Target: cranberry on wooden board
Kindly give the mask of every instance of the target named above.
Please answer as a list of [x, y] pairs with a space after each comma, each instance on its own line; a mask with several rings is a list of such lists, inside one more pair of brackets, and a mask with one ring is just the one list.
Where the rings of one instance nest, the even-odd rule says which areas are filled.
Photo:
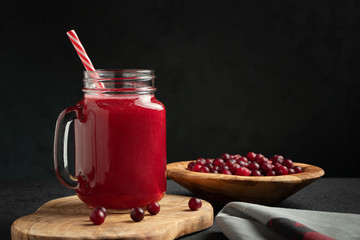
[[139, 207], [134, 207], [136, 208], [133, 208], [130, 214], [131, 219], [136, 222], [139, 222], [143, 220], [145, 214], [143, 209]]
[[190, 210], [195, 211], [199, 210], [201, 208], [202, 204], [201, 200], [197, 198], [194, 198], [194, 197], [190, 199], [188, 203], [188, 205], [190, 209]]
[[90, 216], [90, 220], [96, 225], [101, 225], [104, 221], [106, 217], [106, 216], [105, 212], [101, 209], [99, 208], [97, 208], [93, 210]]
[[100, 206], [95, 208], [96, 209], [98, 209], [104, 212], [105, 216], [106, 214], [106, 208]]
[[159, 213], [160, 211], [160, 205], [156, 202], [150, 202], [147, 206], [147, 208], [146, 208], [148, 212], [152, 215], [155, 215]]

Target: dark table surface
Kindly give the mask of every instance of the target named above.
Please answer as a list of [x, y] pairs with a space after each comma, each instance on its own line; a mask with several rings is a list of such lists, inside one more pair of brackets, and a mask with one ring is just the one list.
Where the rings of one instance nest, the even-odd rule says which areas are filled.
[[[55, 180], [51, 181], [0, 181], [0, 240], [11, 239], [10, 234], [10, 228], [12, 223], [17, 219], [25, 215], [31, 214], [47, 201], [57, 198], [66, 196], [73, 195], [75, 191], [67, 189]], [[278, 207], [325, 211], [335, 212], [352, 213], [360, 214], [360, 178], [321, 178], [283, 201], [275, 206]], [[215, 223], [212, 227], [206, 230], [182, 237], [179, 239], [226, 239], [226, 238]], [[191, 196], [197, 196], [171, 180], [168, 180], [168, 184], [167, 193], [172, 194]], [[213, 204], [215, 216], [223, 206], [214, 204]]]

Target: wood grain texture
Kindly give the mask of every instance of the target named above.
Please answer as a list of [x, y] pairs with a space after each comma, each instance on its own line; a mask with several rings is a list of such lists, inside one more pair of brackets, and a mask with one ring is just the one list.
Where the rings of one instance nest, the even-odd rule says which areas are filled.
[[89, 216], [92, 210], [79, 200], [77, 196], [64, 197], [47, 202], [34, 213], [20, 218], [14, 222], [11, 228], [11, 235], [13, 240], [32, 240], [45, 239], [49, 240], [72, 239], [168, 239], [174, 239], [183, 235], [202, 230], [212, 226], [213, 222], [213, 208], [208, 202], [204, 201], [202, 207], [197, 211], [190, 211], [188, 207], [188, 201], [190, 197], [174, 195], [166, 195], [159, 203], [161, 207], [159, 214], [152, 216], [146, 212], [144, 220], [140, 222], [135, 222], [131, 220], [129, 213], [107, 213], [105, 221], [102, 225], [93, 225], [89, 218]]
[[263, 176], [259, 177], [253, 176], [242, 176], [194, 172], [185, 169], [190, 161], [184, 161], [180, 162], [171, 163], [167, 165], [167, 176], [192, 192], [200, 195], [207, 199], [223, 203], [234, 201], [243, 201], [253, 203], [271, 205], [279, 202], [293, 194], [314, 181], [324, 175], [324, 171], [320, 168], [312, 165], [300, 163], [294, 163], [294, 165], [302, 167], [304, 172], [302, 173], [279, 176]]

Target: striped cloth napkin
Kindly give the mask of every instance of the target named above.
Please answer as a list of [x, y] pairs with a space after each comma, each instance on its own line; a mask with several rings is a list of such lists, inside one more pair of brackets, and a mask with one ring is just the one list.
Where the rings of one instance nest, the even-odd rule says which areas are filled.
[[240, 240], [244, 239], [249, 240], [283, 240], [287, 239], [300, 240], [360, 240], [360, 214], [354, 214], [327, 212], [270, 207], [242, 202], [230, 202], [216, 215], [216, 223], [227, 238]]

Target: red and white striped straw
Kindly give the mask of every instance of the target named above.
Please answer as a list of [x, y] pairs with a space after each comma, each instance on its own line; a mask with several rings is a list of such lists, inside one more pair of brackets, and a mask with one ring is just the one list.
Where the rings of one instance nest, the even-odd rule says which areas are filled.
[[[78, 37], [74, 29], [67, 32], [67, 34], [68, 36], [82, 62], [84, 66], [87, 71], [96, 71], [93, 65], [92, 64], [90, 59], [87, 54]], [[91, 73], [90, 76], [94, 78], [99, 78], [99, 75], [95, 72], [96, 73]], [[96, 85], [101, 88], [105, 88], [104, 87], [103, 83], [99, 82], [96, 82]]]
[[67, 32], [67, 34], [76, 51], [82, 62], [84, 66], [87, 71], [95, 71], [95, 69], [91, 62], [91, 61], [87, 54], [78, 37], [75, 31], [76, 30], [71, 30]]

